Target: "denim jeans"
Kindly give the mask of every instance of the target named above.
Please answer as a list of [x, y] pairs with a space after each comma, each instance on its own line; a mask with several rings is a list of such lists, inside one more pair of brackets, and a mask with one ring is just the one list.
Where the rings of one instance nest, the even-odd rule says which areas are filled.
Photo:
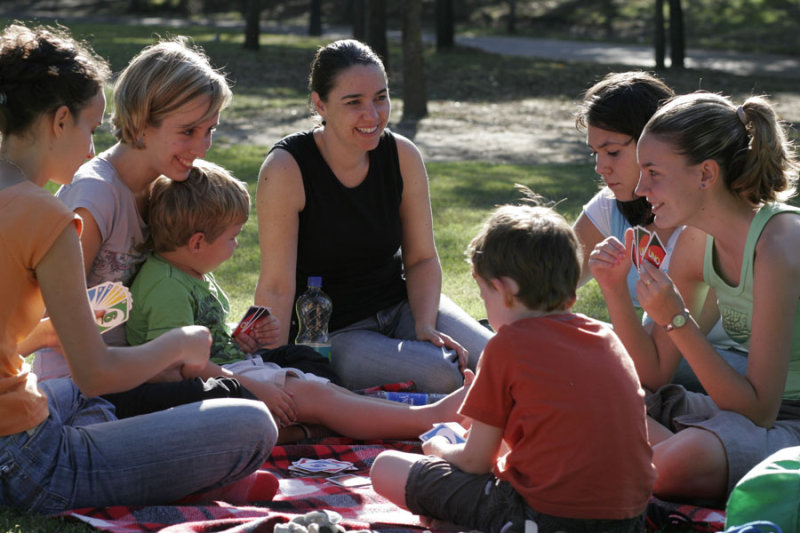
[[[389, 383], [413, 380], [419, 391], [433, 393], [448, 393], [459, 387], [464, 380], [459, 370], [456, 355], [427, 341], [417, 341], [414, 329], [414, 321], [408, 302], [404, 301], [368, 318], [333, 332], [330, 337], [332, 348], [332, 365], [346, 388], [359, 389]], [[493, 333], [475, 320], [448, 298], [442, 294], [436, 325], [437, 329], [451, 337], [469, 351], [469, 367], [474, 370], [480, 355]]]
[[249, 400], [229, 399], [200, 402], [117, 421], [110, 403], [100, 398], [85, 398], [68, 377], [43, 382], [40, 387], [49, 400], [50, 417], [31, 430], [0, 438], [0, 505], [45, 514], [52, 514], [73, 508], [116, 505], [146, 505], [171, 502], [197, 491], [218, 487], [245, 477], [258, 468], [269, 454], [277, 438], [277, 427], [263, 403]]

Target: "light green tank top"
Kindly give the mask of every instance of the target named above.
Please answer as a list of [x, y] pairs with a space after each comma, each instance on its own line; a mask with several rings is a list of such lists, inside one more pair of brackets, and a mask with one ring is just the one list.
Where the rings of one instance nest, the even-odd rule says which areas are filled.
[[[749, 344], [752, 322], [753, 300], [753, 263], [756, 244], [765, 226], [772, 216], [780, 213], [789, 212], [800, 214], [800, 209], [783, 204], [764, 205], [756, 214], [751, 224], [747, 237], [739, 282], [739, 286], [731, 286], [720, 277], [714, 268], [713, 253], [714, 238], [710, 236], [707, 237], [703, 269], [704, 281], [715, 290], [724, 329], [732, 339], [749, 350]], [[789, 369], [783, 399], [800, 399], [800, 300], [796, 312]], [[795, 242], [787, 245], [796, 246]]]

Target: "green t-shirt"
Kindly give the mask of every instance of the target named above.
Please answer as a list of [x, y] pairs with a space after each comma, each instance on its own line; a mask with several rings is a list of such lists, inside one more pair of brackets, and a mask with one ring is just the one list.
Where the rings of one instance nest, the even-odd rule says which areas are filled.
[[190, 325], [201, 325], [207, 327], [212, 334], [211, 360], [220, 365], [246, 359], [246, 355], [234, 341], [226, 321], [230, 310], [229, 300], [211, 273], [205, 275], [203, 279], [192, 277], [174, 266], [155, 253], [150, 253], [131, 286], [133, 305], [126, 327], [127, 340], [130, 345], [138, 345], [153, 339], [173, 328]]

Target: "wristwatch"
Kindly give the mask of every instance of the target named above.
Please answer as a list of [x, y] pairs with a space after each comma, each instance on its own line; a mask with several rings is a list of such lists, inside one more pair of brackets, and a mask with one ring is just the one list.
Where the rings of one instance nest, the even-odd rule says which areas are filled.
[[684, 309], [684, 310], [677, 314], [673, 317], [669, 324], [666, 325], [666, 331], [669, 332], [675, 329], [680, 328], [684, 326], [688, 323], [690, 317], [690, 313], [688, 309]]

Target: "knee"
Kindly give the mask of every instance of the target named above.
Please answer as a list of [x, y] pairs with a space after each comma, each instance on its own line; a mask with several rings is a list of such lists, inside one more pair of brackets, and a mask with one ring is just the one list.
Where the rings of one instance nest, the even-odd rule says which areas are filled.
[[723, 498], [727, 489], [727, 459], [723, 446], [714, 434], [701, 429], [689, 428], [678, 433], [654, 447], [654, 462], [657, 472], [657, 477], [653, 489], [654, 494], [663, 497], [691, 497], [709, 499]]
[[402, 452], [390, 450], [381, 453], [376, 457], [370, 470], [370, 477], [373, 487], [376, 492], [399, 506], [407, 508], [405, 497], [405, 489], [409, 472], [413, 462]]
[[235, 426], [241, 430], [247, 429], [257, 448], [262, 448], [265, 458], [276, 444], [278, 436], [278, 428], [274, 419], [269, 410], [263, 402], [246, 400], [246, 405], [240, 409], [240, 415], [243, 419]]

